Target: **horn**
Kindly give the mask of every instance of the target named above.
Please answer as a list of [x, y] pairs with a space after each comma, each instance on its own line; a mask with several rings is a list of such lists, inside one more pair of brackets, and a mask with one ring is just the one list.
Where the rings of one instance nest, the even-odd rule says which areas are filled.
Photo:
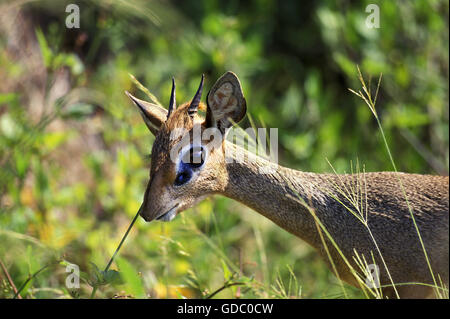
[[197, 112], [198, 108], [201, 98], [203, 88], [204, 78], [204, 74], [202, 74], [202, 76], [200, 84], [198, 89], [188, 109], [188, 113], [192, 118]]
[[167, 118], [168, 119], [170, 115], [176, 108], [176, 97], [175, 88], [176, 90], [175, 81], [173, 77], [172, 78], [172, 88], [168, 111]]

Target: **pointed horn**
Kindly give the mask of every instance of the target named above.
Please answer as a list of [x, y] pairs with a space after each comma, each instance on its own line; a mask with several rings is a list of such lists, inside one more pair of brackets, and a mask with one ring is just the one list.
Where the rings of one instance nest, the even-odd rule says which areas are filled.
[[170, 99], [168, 112], [167, 119], [168, 119], [170, 115], [176, 108], [176, 97], [175, 88], [176, 90], [175, 81], [173, 77], [172, 79], [172, 88], [171, 95]]
[[202, 74], [202, 76], [200, 84], [198, 89], [188, 109], [188, 114], [192, 117], [197, 113], [198, 107], [200, 103], [203, 88], [204, 78], [204, 74]]

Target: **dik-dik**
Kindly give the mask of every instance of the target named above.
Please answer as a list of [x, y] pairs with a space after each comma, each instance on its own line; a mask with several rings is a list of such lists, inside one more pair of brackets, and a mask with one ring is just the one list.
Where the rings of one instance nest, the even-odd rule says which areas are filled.
[[[219, 194], [236, 200], [258, 212], [289, 232], [299, 237], [314, 247], [330, 268], [339, 278], [356, 287], [361, 286], [349, 267], [360, 271], [361, 267], [355, 263], [355, 251], [369, 263], [375, 262], [379, 269], [379, 282], [383, 288], [383, 295], [390, 298], [421, 298], [434, 297], [433, 284], [449, 286], [449, 177], [387, 172], [366, 173], [357, 175], [320, 174], [298, 171], [280, 166], [239, 148], [225, 138], [228, 128], [242, 120], [246, 113], [246, 103], [239, 80], [233, 72], [227, 72], [216, 82], [207, 95], [206, 104], [202, 103], [203, 77], [193, 100], [176, 107], [174, 80], [168, 110], [157, 105], [140, 100], [126, 92], [139, 110], [148, 128], [156, 137], [152, 148], [150, 178], [139, 214], [148, 222], [153, 220], [170, 221], [178, 214], [210, 195]], [[366, 225], [354, 214], [350, 213], [352, 200], [344, 190], [355, 189], [355, 185], [359, 185], [359, 194], [363, 208], [362, 213]], [[411, 214], [412, 212], [423, 242], [422, 246]], [[261, 167], [273, 169], [267, 173], [261, 173]], [[204, 118], [197, 113], [199, 109], [206, 112]], [[195, 138], [195, 132], [200, 132], [201, 138]], [[236, 157], [238, 152], [244, 152], [244, 156]], [[340, 252], [333, 245], [339, 246]]]

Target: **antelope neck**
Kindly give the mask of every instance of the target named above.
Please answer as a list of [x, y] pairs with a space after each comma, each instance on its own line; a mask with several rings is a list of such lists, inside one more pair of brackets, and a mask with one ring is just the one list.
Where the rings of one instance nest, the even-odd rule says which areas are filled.
[[[227, 160], [226, 167], [228, 175], [228, 183], [224, 190], [223, 195], [238, 201], [253, 209], [286, 230], [303, 239], [316, 247], [320, 240], [316, 235], [316, 227], [310, 211], [305, 207], [304, 202], [316, 212], [323, 211], [329, 198], [322, 190], [325, 179], [318, 174], [301, 172], [280, 166], [248, 152], [229, 143], [225, 143]], [[235, 149], [239, 149], [241, 156], [236, 155]]]

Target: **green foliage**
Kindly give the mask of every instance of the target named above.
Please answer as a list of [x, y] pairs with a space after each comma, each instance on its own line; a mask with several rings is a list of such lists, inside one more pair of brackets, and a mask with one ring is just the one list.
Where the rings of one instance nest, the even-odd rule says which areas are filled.
[[[7, 32], [0, 31], [0, 114], [0, 256], [17, 289], [25, 283], [20, 295], [25, 298], [88, 298], [96, 287], [96, 297], [205, 298], [304, 298], [343, 297], [341, 286], [311, 248], [246, 207], [223, 197], [212, 198], [183, 213], [169, 224], [151, 223], [138, 219], [110, 269], [104, 270], [141, 203], [148, 176], [148, 159], [153, 139], [123, 91], [129, 90], [141, 98], [168, 104], [172, 75], [177, 79], [177, 101], [192, 99], [201, 74], [205, 72], [207, 89], [224, 71], [233, 70], [241, 79], [250, 117], [260, 126], [279, 128], [279, 159], [281, 164], [306, 171], [332, 172], [328, 160], [339, 173], [350, 170], [349, 163], [357, 158], [367, 171], [390, 170], [392, 166], [370, 109], [347, 90], [359, 86], [357, 64], [365, 77], [374, 79], [368, 86], [374, 93], [380, 73], [384, 76], [377, 100], [377, 111], [399, 171], [448, 174], [448, 1], [380, 1], [380, 29], [368, 29], [365, 25], [367, 1], [353, 3], [346, 1], [287, 1], [261, 0], [248, 2], [200, 1], [79, 1], [81, 29], [64, 28], [66, 1], [31, 1], [22, 5], [34, 24], [24, 33], [32, 35], [40, 50], [41, 73], [28, 82], [32, 74], [26, 56], [11, 54]], [[79, 265], [81, 272], [81, 288], [75, 291], [65, 288], [65, 261]], [[12, 298], [15, 292], [0, 269], [0, 297]], [[365, 297], [361, 292], [345, 285], [347, 297]], [[56, 86], [66, 81], [60, 76], [65, 69], [69, 88], [66, 92]], [[247, 118], [240, 126], [249, 127]]]

